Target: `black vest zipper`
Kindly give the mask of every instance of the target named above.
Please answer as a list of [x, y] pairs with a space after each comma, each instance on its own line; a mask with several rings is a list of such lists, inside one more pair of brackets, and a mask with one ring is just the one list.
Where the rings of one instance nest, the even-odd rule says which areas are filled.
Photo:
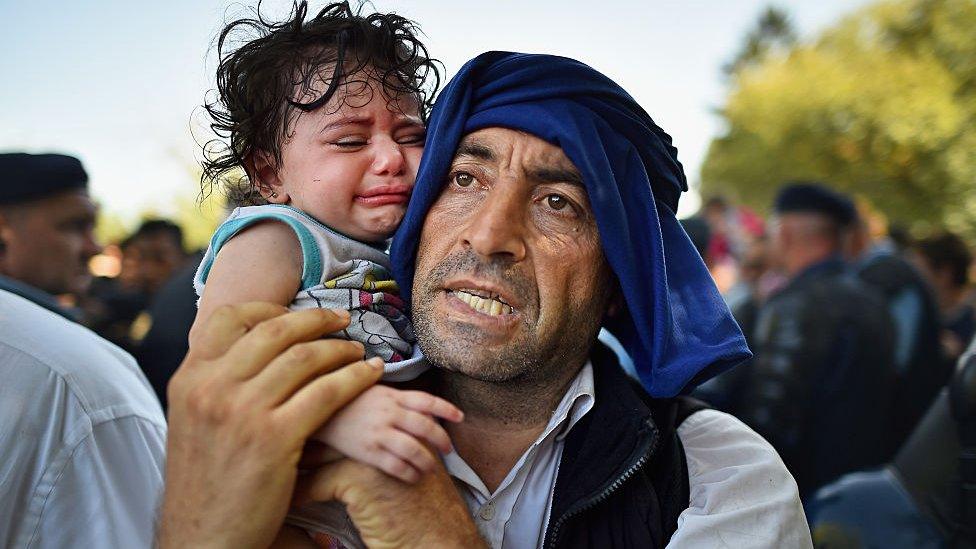
[[[608, 498], [611, 494], [617, 490], [638, 471], [645, 465], [652, 455], [656, 452], [659, 440], [659, 433], [653, 428], [651, 441], [648, 447], [632, 465], [612, 482], [609, 486], [596, 495], [578, 503], [564, 513], [547, 532], [548, 543], [543, 545], [551, 549], [555, 548], [559, 538], [560, 529], [567, 520], [592, 508]], [[559, 466], [557, 466], [557, 480], [559, 472]]]

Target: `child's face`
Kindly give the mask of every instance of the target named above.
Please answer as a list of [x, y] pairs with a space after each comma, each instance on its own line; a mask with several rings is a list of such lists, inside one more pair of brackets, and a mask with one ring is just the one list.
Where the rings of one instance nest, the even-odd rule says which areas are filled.
[[[294, 111], [289, 128], [289, 134], [281, 148], [282, 158], [281, 168], [270, 178], [258, 170], [263, 184], [271, 183], [269, 192], [262, 192], [270, 202], [291, 205], [311, 215], [321, 222], [355, 239], [370, 242], [380, 242], [390, 237], [402, 220], [414, 182], [423, 149], [425, 133], [415, 98], [406, 96], [392, 103], [379, 83], [369, 79], [369, 84], [357, 82], [340, 87], [329, 103], [312, 112]], [[278, 196], [269, 196], [273, 190]]]

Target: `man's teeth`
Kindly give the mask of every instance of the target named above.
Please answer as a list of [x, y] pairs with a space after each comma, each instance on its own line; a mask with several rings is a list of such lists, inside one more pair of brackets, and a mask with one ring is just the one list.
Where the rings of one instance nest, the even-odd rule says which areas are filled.
[[502, 314], [512, 314], [514, 309], [498, 300], [489, 298], [483, 298], [465, 291], [457, 290], [453, 294], [459, 299], [475, 310], [486, 315], [495, 316]]

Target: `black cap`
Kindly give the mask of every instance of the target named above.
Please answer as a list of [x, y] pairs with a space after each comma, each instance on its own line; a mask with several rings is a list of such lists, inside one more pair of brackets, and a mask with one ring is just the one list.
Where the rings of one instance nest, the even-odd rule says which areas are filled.
[[791, 183], [781, 188], [775, 200], [774, 209], [777, 214], [782, 214], [794, 212], [816, 213], [829, 217], [841, 225], [849, 225], [857, 219], [857, 213], [855, 205], [847, 196], [832, 190], [819, 183]]
[[88, 177], [80, 161], [76, 158], [67, 155], [53, 154], [2, 153], [0, 157], [0, 204], [9, 204], [42, 198], [62, 191], [87, 188]]

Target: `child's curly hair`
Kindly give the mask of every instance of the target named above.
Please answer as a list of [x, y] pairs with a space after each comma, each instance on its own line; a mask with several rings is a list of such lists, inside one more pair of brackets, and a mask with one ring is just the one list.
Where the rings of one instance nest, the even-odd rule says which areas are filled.
[[259, 2], [253, 18], [242, 18], [227, 24], [218, 36], [218, 59], [216, 99], [203, 105], [211, 119], [211, 128], [219, 137], [203, 145], [201, 192], [205, 198], [223, 181], [232, 200], [247, 203], [259, 195], [246, 175], [235, 178], [231, 175], [240, 173], [252, 153], [259, 150], [270, 154], [276, 163], [281, 163], [281, 144], [287, 139], [292, 109], [310, 112], [328, 103], [340, 85], [350, 83], [350, 78], [366, 78], [381, 82], [387, 97], [394, 103], [405, 94], [416, 97], [422, 119], [426, 120], [441, 80], [438, 61], [430, 58], [425, 45], [418, 39], [419, 30], [415, 23], [393, 13], [361, 15], [362, 5], [354, 12], [348, 1], [329, 4], [306, 22], [307, 2], [303, 0], [295, 4], [287, 20], [280, 23], [270, 22], [262, 16]]

